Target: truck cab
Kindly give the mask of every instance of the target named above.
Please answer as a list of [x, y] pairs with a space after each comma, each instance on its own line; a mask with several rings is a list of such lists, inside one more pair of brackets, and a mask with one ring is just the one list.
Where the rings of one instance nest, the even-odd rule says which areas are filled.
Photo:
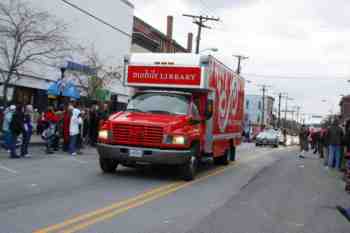
[[189, 180], [194, 179], [199, 161], [205, 157], [211, 157], [218, 163], [228, 164], [230, 158], [234, 160], [235, 141], [223, 136], [221, 140], [215, 140], [215, 132], [217, 127], [215, 123], [220, 116], [214, 115], [215, 111], [220, 106], [215, 106], [216, 89], [210, 88], [208, 80], [203, 79], [209, 79], [209, 63], [203, 63], [200, 56], [191, 54], [135, 54], [128, 61], [128, 71], [126, 83], [132, 91], [126, 110], [112, 115], [101, 127], [98, 138], [99, 142], [97, 147], [101, 169], [105, 172], [113, 172], [119, 164], [131, 167], [144, 164], [171, 165], [178, 166], [184, 179]]

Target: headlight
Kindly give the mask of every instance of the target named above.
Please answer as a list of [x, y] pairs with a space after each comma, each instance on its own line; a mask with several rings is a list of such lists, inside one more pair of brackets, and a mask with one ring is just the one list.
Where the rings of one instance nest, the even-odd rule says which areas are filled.
[[176, 135], [178, 136], [167, 135], [164, 140], [164, 143], [167, 144], [184, 145], [187, 143], [187, 138], [184, 136]]
[[186, 138], [183, 136], [173, 136], [172, 140], [172, 144], [177, 144], [182, 145], [186, 144]]
[[100, 130], [99, 133], [98, 137], [101, 139], [108, 139], [108, 130]]

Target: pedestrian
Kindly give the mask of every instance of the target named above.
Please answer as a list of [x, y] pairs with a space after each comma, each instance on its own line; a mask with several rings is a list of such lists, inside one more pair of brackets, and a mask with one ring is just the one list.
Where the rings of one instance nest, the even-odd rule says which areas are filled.
[[340, 169], [341, 165], [341, 157], [340, 148], [342, 143], [343, 131], [341, 127], [339, 126], [337, 118], [336, 120], [335, 118], [331, 126], [329, 127], [327, 137], [328, 137], [329, 147], [328, 167], [330, 167]]
[[45, 129], [43, 133], [43, 136], [46, 141], [46, 153], [48, 154], [52, 154], [53, 152], [55, 142], [56, 132], [56, 127], [59, 120], [58, 115], [57, 117], [52, 106], [50, 106], [45, 114], [44, 119], [45, 125]]
[[71, 116], [69, 129], [70, 133], [69, 146], [69, 151], [72, 156], [76, 156], [77, 154], [76, 149], [77, 151], [77, 143], [79, 132], [79, 127], [82, 123], [82, 119], [80, 115], [80, 111], [78, 108], [74, 108], [72, 112], [72, 116]]
[[10, 125], [11, 136], [10, 145], [10, 158], [19, 158], [21, 157], [17, 155], [16, 148], [17, 140], [20, 134], [22, 134], [24, 131], [24, 116], [23, 107], [20, 105], [19, 104], [16, 108], [16, 110], [13, 115], [12, 118]]
[[23, 157], [31, 157], [31, 156], [28, 152], [28, 148], [32, 134], [33, 130], [32, 119], [33, 108], [32, 105], [28, 105], [25, 107], [24, 116], [24, 125], [22, 135], [21, 155]]
[[73, 108], [71, 105], [67, 105], [65, 108], [65, 110], [63, 116], [63, 151], [68, 152], [69, 150], [69, 130], [70, 120]]
[[96, 146], [98, 134], [99, 124], [100, 120], [98, 112], [98, 105], [93, 105], [90, 111], [89, 122], [89, 137], [90, 145], [94, 147]]
[[324, 164], [324, 166], [327, 166], [328, 164], [328, 150], [329, 144], [327, 138], [327, 129], [325, 125], [323, 125], [321, 130], [320, 133], [321, 150], [321, 153], [323, 158]]
[[5, 110], [4, 114], [4, 118], [2, 127], [3, 131], [4, 139], [4, 148], [10, 152], [11, 137], [11, 133], [10, 124], [12, 120], [13, 115], [16, 109], [16, 107], [15, 105], [11, 105]]
[[345, 190], [350, 193], [350, 121], [349, 119], [346, 123], [345, 128], [345, 132], [344, 141], [343, 139], [345, 150], [345, 154], [344, 159], [346, 160], [345, 173], [345, 180], [346, 184], [345, 186]]
[[106, 104], [101, 104], [100, 113], [99, 111], [100, 124], [101, 122], [102, 121], [106, 121], [108, 119], [109, 113], [108, 108], [108, 104], [104, 103]]
[[299, 158], [305, 158], [305, 151], [306, 153], [309, 149], [309, 145], [308, 140], [309, 136], [309, 132], [308, 128], [304, 125], [303, 124], [300, 130], [299, 135], [300, 151]]

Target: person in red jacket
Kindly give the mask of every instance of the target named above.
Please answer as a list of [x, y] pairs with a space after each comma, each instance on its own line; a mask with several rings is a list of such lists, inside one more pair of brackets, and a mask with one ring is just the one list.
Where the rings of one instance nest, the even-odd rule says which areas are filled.
[[69, 106], [67, 105], [64, 112], [63, 117], [63, 151], [68, 151], [69, 145], [69, 128], [71, 117], [71, 110]]

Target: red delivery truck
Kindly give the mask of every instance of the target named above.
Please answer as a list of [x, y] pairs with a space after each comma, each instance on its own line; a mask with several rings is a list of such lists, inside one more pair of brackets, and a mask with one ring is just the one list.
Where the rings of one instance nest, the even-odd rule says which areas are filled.
[[178, 166], [185, 180], [191, 180], [195, 178], [197, 166], [201, 160], [213, 159], [216, 164], [226, 165], [236, 159], [236, 147], [241, 143], [244, 115], [244, 80], [229, 68], [212, 56], [180, 53], [175, 54], [146, 53], [142, 54], [132, 54], [126, 58], [126, 71], [125, 84], [129, 87], [132, 93], [126, 111], [121, 112], [111, 115], [99, 130], [98, 145], [99, 160], [101, 169], [107, 173], [114, 172], [119, 164], [131, 167], [141, 164], [171, 165]]

